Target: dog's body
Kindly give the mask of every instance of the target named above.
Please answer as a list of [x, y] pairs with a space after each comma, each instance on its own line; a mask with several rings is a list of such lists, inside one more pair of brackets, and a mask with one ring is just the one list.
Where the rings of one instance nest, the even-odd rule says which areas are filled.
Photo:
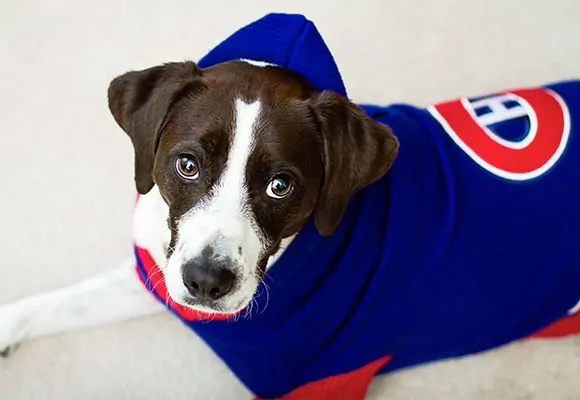
[[[426, 110], [407, 106], [365, 107], [366, 112], [400, 132], [401, 151], [388, 175], [354, 195], [337, 231], [327, 239], [317, 234], [314, 224], [306, 224], [269, 268], [266, 283], [258, 287], [253, 305], [237, 317], [202, 314], [168, 300], [170, 308], [197, 334], [201, 336], [252, 391], [264, 398], [276, 398], [292, 392], [312, 398], [333, 398], [339, 394], [328, 389], [328, 378], [340, 382], [340, 395], [359, 399], [373, 375], [431, 361], [481, 352], [529, 336], [555, 336], [580, 333], [579, 300], [576, 225], [563, 225], [558, 217], [568, 203], [571, 207], [570, 221], [580, 220], [580, 212], [565, 194], [574, 192], [556, 182], [576, 180], [580, 175], [564, 122], [571, 110], [563, 109], [559, 130], [568, 150], [548, 177], [516, 182], [492, 174], [466, 156], [450, 138], [433, 115], [442, 120], [448, 102]], [[136, 252], [140, 277], [162, 302], [169, 298], [161, 273], [143, 245], [138, 242]], [[565, 83], [543, 88], [512, 91], [533, 104], [533, 95], [559, 96], [546, 98], [570, 99], [580, 83]], [[535, 226], [554, 226], [553, 239], [559, 245], [558, 263], [543, 234], [541, 248], [532, 229], [508, 238], [496, 232], [518, 231], [527, 221]], [[549, 188], [560, 207], [546, 209], [539, 216], [537, 206], [526, 208], [521, 202], [539, 188]], [[518, 130], [523, 115], [513, 118], [509, 116], [494, 124], [495, 130]], [[501, 94], [476, 101], [492, 103], [507, 95]], [[561, 101], [576, 111], [577, 101]], [[437, 165], [455, 166], [451, 170], [437, 169]], [[555, 114], [550, 127], [558, 127]], [[561, 320], [543, 331], [551, 322]], [[538, 113], [540, 126], [544, 118]], [[503, 217], [493, 220], [496, 213]]]
[[[110, 274], [65, 290], [24, 300], [0, 309], [0, 346], [10, 346], [25, 338], [160, 312], [163, 302], [200, 335], [254, 393], [262, 397], [361, 398], [374, 374], [445, 358], [477, 353], [530, 335], [555, 336], [580, 332], [577, 314], [580, 295], [580, 244], [576, 241], [580, 209], [571, 205], [579, 191], [561, 183], [580, 180], [576, 138], [569, 135], [580, 112], [578, 82], [512, 92], [473, 101], [446, 102], [426, 110], [405, 106], [357, 108], [342, 97], [344, 88], [332, 59], [312, 24], [301, 18], [273, 16], [243, 29], [201, 61], [202, 72], [192, 63], [173, 64], [124, 75], [113, 82], [109, 92], [111, 112], [135, 144], [138, 197], [134, 227], [138, 274], [160, 303], [142, 288], [129, 261]], [[514, 130], [514, 121], [529, 118], [530, 137], [494, 140], [509, 156], [494, 158], [493, 148], [469, 136], [482, 133], [484, 121]], [[248, 31], [289, 24], [271, 54], [255, 54]], [[525, 199], [551, 192], [550, 208], [542, 204], [522, 205]], [[310, 43], [305, 57], [287, 58], [298, 51], [296, 43]], [[531, 231], [530, 218], [542, 229], [555, 229], [551, 236]], [[492, 111], [482, 116], [471, 115], [477, 104]], [[518, 159], [521, 150], [535, 144], [536, 151]], [[267, 61], [287, 68], [230, 59]], [[569, 224], [557, 225], [564, 211]], [[314, 54], [318, 69], [308, 65]], [[393, 165], [400, 141], [402, 151]]]

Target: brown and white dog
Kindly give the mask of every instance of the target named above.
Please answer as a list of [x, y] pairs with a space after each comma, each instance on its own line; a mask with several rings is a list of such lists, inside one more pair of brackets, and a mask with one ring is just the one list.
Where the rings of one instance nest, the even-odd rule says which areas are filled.
[[[112, 81], [109, 90], [110, 109], [115, 119], [132, 140], [135, 152], [135, 178], [137, 189], [142, 195], [136, 210], [134, 228], [135, 242], [150, 253], [161, 269], [171, 298], [181, 305], [205, 312], [234, 313], [249, 306], [265, 270], [278, 257], [307, 220], [312, 217], [320, 234], [329, 235], [336, 229], [351, 194], [386, 174], [399, 146], [389, 128], [367, 117], [361, 109], [346, 98], [327, 92], [320, 93], [299, 75], [286, 69], [240, 60], [223, 63], [202, 71], [192, 62], [166, 64], [142, 71], [126, 73]], [[0, 345], [7, 355], [14, 345], [28, 338], [124, 320], [163, 311], [164, 307], [145, 290], [134, 271], [134, 261], [130, 259], [105, 274], [64, 289], [41, 294], [0, 307]], [[322, 133], [330, 130], [361, 133], [328, 137]]]
[[[141, 197], [135, 213], [134, 232], [136, 244], [149, 252], [160, 267], [171, 299], [177, 303], [204, 312], [233, 314], [248, 306], [267, 267], [278, 257], [307, 220], [312, 217], [321, 234], [330, 235], [338, 224], [351, 195], [385, 174], [394, 158], [399, 144], [388, 127], [373, 120], [346, 98], [331, 92], [319, 92], [300, 75], [286, 69], [245, 60], [227, 62], [202, 70], [191, 62], [165, 64], [141, 71], [129, 72], [113, 80], [109, 88], [109, 106], [115, 119], [132, 140], [135, 152], [135, 182]], [[140, 316], [165, 309], [142, 287], [135, 273], [133, 261], [129, 260], [110, 273], [62, 290], [27, 298], [0, 308], [0, 348], [8, 348], [26, 338]], [[337, 131], [356, 132], [330, 138], [321, 132]]]

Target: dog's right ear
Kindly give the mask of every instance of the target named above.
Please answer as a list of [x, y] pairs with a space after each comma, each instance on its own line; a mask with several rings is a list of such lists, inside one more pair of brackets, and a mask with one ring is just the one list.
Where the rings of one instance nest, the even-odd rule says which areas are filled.
[[389, 127], [372, 119], [358, 106], [345, 97], [330, 91], [322, 91], [311, 100], [310, 106], [317, 121], [324, 145], [323, 159], [325, 172], [323, 186], [313, 214], [315, 225], [321, 235], [327, 236], [333, 233], [338, 226], [346, 209], [352, 195], [357, 191], [381, 178], [390, 168], [398, 153], [399, 142]]
[[116, 78], [109, 84], [108, 97], [109, 108], [116, 121], [131, 139], [134, 148], [135, 166], [135, 180], [137, 191], [141, 194], [145, 194], [150, 191], [154, 184], [153, 179], [153, 170], [156, 151], [164, 121], [172, 105], [182, 92], [199, 80], [200, 70], [194, 62], [182, 62], [178, 63], [170, 63], [153, 67], [145, 70], [128, 72]]

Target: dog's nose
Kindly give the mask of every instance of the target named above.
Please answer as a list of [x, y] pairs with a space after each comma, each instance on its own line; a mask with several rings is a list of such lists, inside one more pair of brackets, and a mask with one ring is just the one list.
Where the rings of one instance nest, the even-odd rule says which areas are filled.
[[209, 261], [198, 258], [185, 265], [183, 269], [183, 282], [191, 295], [200, 300], [215, 300], [227, 294], [232, 289], [235, 279], [235, 275], [229, 270], [221, 266], [214, 265]]

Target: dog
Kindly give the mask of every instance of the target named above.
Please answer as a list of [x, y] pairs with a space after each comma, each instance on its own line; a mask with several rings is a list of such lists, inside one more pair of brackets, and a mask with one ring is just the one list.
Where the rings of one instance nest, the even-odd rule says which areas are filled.
[[[0, 308], [0, 344], [7, 354], [24, 339], [147, 315], [169, 309], [205, 341], [258, 398], [363, 398], [374, 375], [425, 363], [482, 352], [520, 339], [557, 337], [580, 333], [579, 209], [573, 203], [580, 194], [577, 184], [580, 173], [574, 127], [580, 114], [579, 83], [571, 82], [504, 92], [475, 99], [458, 99], [420, 109], [407, 105], [377, 106], [356, 104], [349, 100], [334, 61], [313, 23], [298, 15], [271, 14], [239, 30], [198, 62], [175, 62], [126, 73], [112, 80], [108, 93], [110, 113], [133, 143], [137, 192], [134, 223], [135, 257], [107, 273], [65, 289], [26, 298]], [[549, 191], [551, 200], [522, 203]], [[540, 230], [531, 232], [530, 218]], [[529, 131], [524, 138], [509, 135]]]

